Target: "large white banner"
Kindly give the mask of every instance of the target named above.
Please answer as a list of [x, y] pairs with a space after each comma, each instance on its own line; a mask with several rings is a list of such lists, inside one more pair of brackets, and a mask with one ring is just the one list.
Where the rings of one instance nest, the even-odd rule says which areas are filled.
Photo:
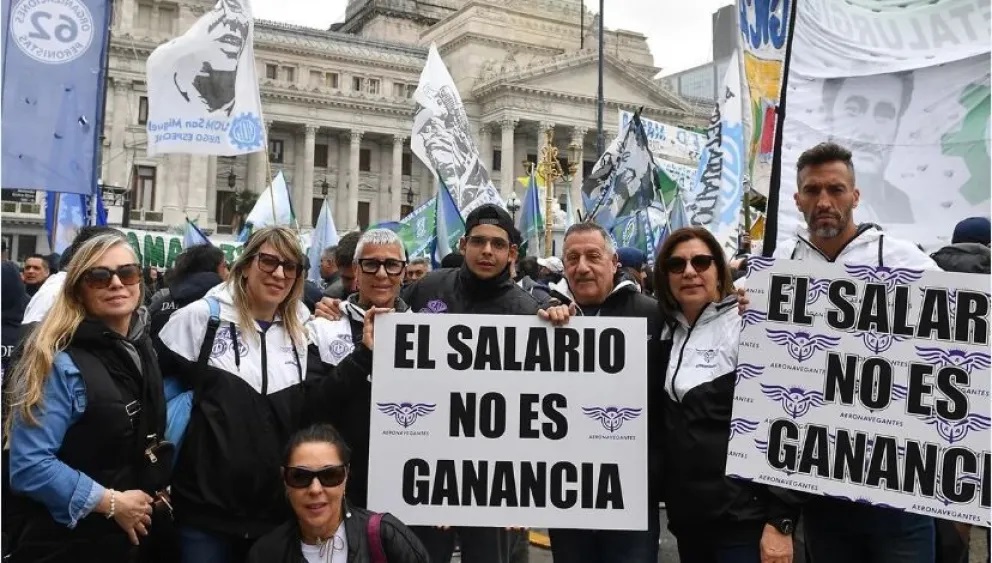
[[435, 46], [432, 44], [414, 96], [416, 103], [411, 139], [411, 151], [449, 187], [461, 212], [465, 216], [477, 207], [486, 203], [493, 203], [504, 206], [501, 196], [493, 185], [471, 134], [469, 123], [459, 92]]
[[[644, 319], [574, 318], [567, 327], [554, 328], [532, 316], [387, 315], [376, 320], [370, 441], [369, 509], [390, 512], [407, 524], [431, 525], [556, 527], [592, 529], [647, 530], [647, 416], [646, 327]], [[439, 301], [431, 306], [440, 310], [445, 306]]]
[[989, 2], [972, 0], [916, 1], [866, 9], [862, 4], [843, 0], [812, 0], [798, 5], [789, 72], [784, 129], [778, 238], [782, 242], [805, 225], [792, 200], [796, 189], [796, 162], [802, 151], [829, 139], [853, 150], [856, 184], [861, 193], [861, 202], [854, 212], [857, 222], [877, 222], [888, 232], [932, 248], [948, 242], [956, 222], [970, 216], [989, 216], [990, 188], [990, 45]]
[[[694, 167], [699, 160], [706, 141], [706, 136], [700, 133], [652, 120], [641, 116], [641, 121], [644, 127], [650, 149], [656, 161], [670, 161]], [[633, 116], [634, 112], [620, 109], [618, 117], [618, 131], [623, 131]]]
[[254, 22], [248, 0], [219, 0], [214, 7], [195, 22], [187, 32], [156, 48], [147, 60], [147, 79], [149, 103], [147, 125], [147, 151], [149, 156], [161, 153], [180, 153], [231, 156], [265, 150], [265, 135], [253, 47]]
[[985, 526], [989, 526], [992, 470], [990, 447], [990, 284], [988, 276], [880, 267], [827, 264], [756, 257], [749, 264], [750, 309], [744, 314], [726, 474], [796, 490]]

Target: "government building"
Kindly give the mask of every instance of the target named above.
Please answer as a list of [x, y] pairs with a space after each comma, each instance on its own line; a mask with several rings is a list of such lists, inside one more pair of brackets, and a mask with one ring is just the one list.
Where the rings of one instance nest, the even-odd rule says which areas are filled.
[[[116, 0], [114, 8], [102, 153], [101, 179], [109, 206], [111, 223], [121, 223], [123, 191], [130, 197], [130, 228], [152, 231], [177, 230], [187, 216], [212, 233], [227, 235], [250, 195], [262, 192], [271, 176], [281, 171], [288, 182], [301, 229], [312, 225], [326, 197], [340, 232], [402, 217], [437, 191], [430, 171], [409, 151], [415, 90], [431, 44], [436, 44], [461, 94], [476, 142], [494, 183], [507, 200], [514, 189], [521, 198], [524, 190], [516, 179], [526, 174], [527, 161], [536, 161], [550, 129], [562, 160], [581, 164], [556, 190], [572, 189], [575, 203], [583, 174], [588, 174], [596, 157], [597, 53], [596, 15], [583, 11], [581, 0], [349, 0], [344, 20], [322, 30], [256, 20], [254, 44], [269, 150], [240, 157], [211, 157], [171, 154], [149, 158], [146, 153], [146, 60], [156, 46], [185, 31], [215, 3], [209, 0]], [[645, 36], [628, 30], [605, 30], [604, 126], [607, 145], [618, 132], [618, 110], [643, 108], [645, 117], [683, 127], [705, 127], [711, 108], [686, 101], [661, 85]], [[32, 251], [47, 252], [41, 193], [33, 203], [3, 191], [3, 232], [15, 260]]]

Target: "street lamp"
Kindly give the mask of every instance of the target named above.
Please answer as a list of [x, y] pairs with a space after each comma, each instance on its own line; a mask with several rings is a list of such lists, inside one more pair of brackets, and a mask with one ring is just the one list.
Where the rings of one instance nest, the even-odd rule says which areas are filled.
[[233, 165], [229, 173], [227, 179], [227, 184], [230, 189], [234, 190], [236, 185], [237, 177], [233, 170]]
[[326, 179], [326, 177], [321, 183], [320, 185], [323, 198], [326, 199], [327, 196], [329, 191], [330, 186]]
[[412, 184], [410, 184], [406, 193], [406, 197], [407, 203], [412, 208], [415, 196], [415, 195], [412, 188]]
[[511, 213], [513, 221], [515, 225], [515, 218], [516, 212], [520, 210], [521, 206], [521, 202], [517, 197], [516, 192], [514, 191], [507, 202], [507, 208]]

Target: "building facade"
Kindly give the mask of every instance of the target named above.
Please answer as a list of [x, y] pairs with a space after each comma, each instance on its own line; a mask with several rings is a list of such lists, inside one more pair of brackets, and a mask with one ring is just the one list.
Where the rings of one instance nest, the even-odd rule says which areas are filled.
[[701, 103], [714, 103], [718, 100], [720, 87], [722, 83], [731, 58], [737, 47], [738, 26], [737, 22], [736, 3], [721, 8], [711, 15], [712, 42], [712, 61], [704, 64], [681, 71], [663, 76], [658, 81], [667, 89], [690, 102]]
[[[239, 192], [261, 193], [274, 173], [284, 172], [301, 228], [311, 226], [325, 198], [330, 202], [338, 229], [345, 230], [400, 218], [436, 192], [431, 172], [410, 152], [413, 98], [429, 45], [436, 44], [461, 94], [480, 151], [493, 180], [504, 196], [524, 193], [516, 178], [525, 175], [526, 160], [536, 161], [550, 129], [562, 157], [569, 155], [569, 145], [578, 147], [578, 170], [567, 187], [577, 202], [580, 183], [595, 159], [597, 56], [592, 14], [582, 14], [582, 0], [436, 0], [428, 4], [412, 0], [350, 0], [344, 20], [325, 31], [257, 20], [255, 28], [255, 56], [269, 141], [268, 151], [237, 157], [214, 157], [171, 154], [149, 158], [145, 152], [148, 99], [145, 84], [145, 62], [155, 47], [189, 28], [214, 3], [210, 0], [119, 0], [114, 3], [101, 178], [108, 191], [127, 191], [131, 200], [130, 227], [162, 231], [182, 225], [186, 216], [215, 234], [229, 233]], [[604, 128], [607, 143], [617, 134], [618, 110], [643, 107], [645, 117], [681, 126], [704, 127], [707, 115], [652, 80], [657, 71], [643, 34], [611, 29], [606, 35]], [[4, 203], [4, 233], [15, 252], [32, 247], [47, 252], [40, 203]], [[110, 206], [111, 223], [119, 223], [122, 207]]]

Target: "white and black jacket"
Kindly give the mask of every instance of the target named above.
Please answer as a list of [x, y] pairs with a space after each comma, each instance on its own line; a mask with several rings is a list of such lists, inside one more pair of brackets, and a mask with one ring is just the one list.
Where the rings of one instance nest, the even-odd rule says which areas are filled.
[[746, 535], [772, 518], [797, 517], [798, 508], [786, 492], [725, 476], [741, 323], [735, 294], [719, 302], [707, 305], [695, 323], [690, 325], [681, 313], [662, 333], [663, 351], [666, 366], [663, 401], [664, 488], [670, 527], [675, 533], [698, 533], [701, 528], [718, 534], [714, 538], [731, 539], [736, 532]]
[[[209, 292], [220, 301], [220, 322], [206, 367], [196, 363], [209, 319], [209, 307], [205, 300], [196, 301], [174, 313], [159, 334], [164, 374], [178, 377], [194, 390], [194, 404], [173, 477], [172, 494], [177, 518], [180, 522], [212, 531], [252, 538], [264, 534], [284, 520], [286, 509], [280, 479], [281, 455], [290, 435], [302, 424], [304, 395], [302, 383], [307, 367], [307, 341], [293, 343], [278, 316], [267, 330], [251, 335], [236, 327], [239, 322], [228, 286], [223, 285]], [[301, 303], [296, 310], [302, 325], [310, 315]]]
[[872, 224], [863, 224], [858, 227], [857, 234], [841, 250], [836, 258], [831, 260], [810, 242], [808, 236], [799, 233], [796, 238], [779, 245], [773, 255], [777, 258], [784, 258], [798, 260], [810, 260], [820, 262], [835, 262], [843, 264], [850, 264], [935, 270], [939, 269], [936, 263], [924, 252], [911, 242], [887, 235]]

